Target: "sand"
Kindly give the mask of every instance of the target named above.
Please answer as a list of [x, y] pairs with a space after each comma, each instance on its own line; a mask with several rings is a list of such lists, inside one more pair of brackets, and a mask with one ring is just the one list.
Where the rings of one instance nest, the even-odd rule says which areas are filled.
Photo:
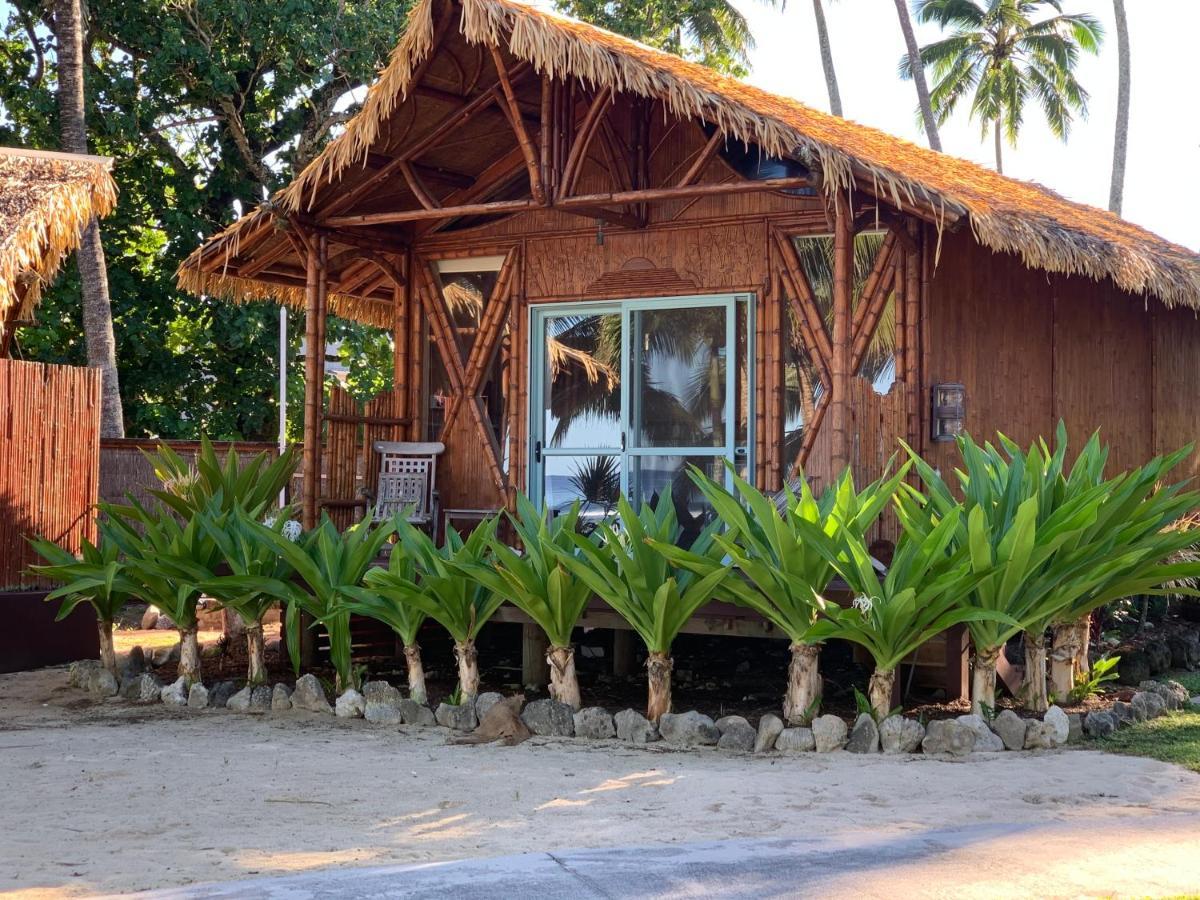
[[224, 711], [191, 712], [96, 701], [67, 685], [64, 669], [0, 676], [0, 889], [30, 896], [69, 896], [159, 888], [336, 867], [395, 865], [586, 847], [630, 847], [735, 839], [811, 837], [863, 855], [889, 841], [919, 842], [922, 834], [972, 828], [980, 839], [842, 878], [833, 866], [819, 883], [825, 896], [1159, 895], [1200, 890], [1200, 776], [1167, 764], [1076, 749], [982, 755], [965, 761], [810, 754], [790, 758], [632, 748], [621, 744], [535, 738], [516, 748], [452, 746], [441, 729], [388, 729], [299, 712], [252, 717]]

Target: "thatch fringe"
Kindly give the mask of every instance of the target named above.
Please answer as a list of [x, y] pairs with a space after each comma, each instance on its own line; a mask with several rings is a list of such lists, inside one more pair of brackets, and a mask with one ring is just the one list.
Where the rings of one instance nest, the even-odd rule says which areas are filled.
[[40, 300], [43, 286], [52, 280], [64, 258], [77, 248], [82, 231], [92, 219], [108, 215], [116, 205], [117, 191], [110, 173], [111, 160], [94, 157], [78, 157], [0, 147], [0, 340], [4, 337], [5, 323], [28, 317]]
[[[877, 197], [930, 208], [940, 224], [940, 217], [968, 218], [978, 242], [996, 251], [1017, 254], [1029, 265], [1052, 272], [1111, 280], [1130, 293], [1157, 296], [1166, 305], [1200, 308], [1200, 258], [1106, 211], [1071, 202], [1042, 186], [1008, 178], [970, 162], [934, 152], [878, 130], [820, 112], [604, 30], [510, 0], [454, 0], [461, 9], [459, 28], [468, 43], [505, 46], [514, 57], [528, 62], [539, 74], [578, 78], [591, 85], [660, 100], [673, 115], [709, 121], [731, 139], [758, 145], [770, 155], [794, 157], [820, 171], [827, 193], [867, 184]], [[311, 207], [322, 189], [336, 181], [349, 166], [363, 163], [387, 120], [408, 95], [414, 77], [434, 45], [437, 15], [453, 15], [456, 7], [446, 0], [420, 0], [410, 15], [409, 26], [354, 121], [275, 201], [289, 212]], [[242, 226], [233, 226], [215, 240], [227, 240]], [[184, 266], [199, 264], [195, 253]]]

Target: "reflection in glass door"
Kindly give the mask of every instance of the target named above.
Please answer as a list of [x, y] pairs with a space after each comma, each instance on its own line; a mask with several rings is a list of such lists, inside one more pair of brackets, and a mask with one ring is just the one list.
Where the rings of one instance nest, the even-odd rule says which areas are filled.
[[687, 467], [694, 464], [718, 480], [725, 480], [724, 459], [732, 459], [740, 470], [750, 466], [753, 383], [752, 311], [749, 297], [742, 295], [545, 306], [532, 308], [530, 493], [534, 500], [558, 511], [581, 499], [586, 517], [610, 516], [618, 492], [624, 492], [636, 504], [655, 501], [669, 487], [685, 532], [699, 531], [712, 513], [687, 476]]

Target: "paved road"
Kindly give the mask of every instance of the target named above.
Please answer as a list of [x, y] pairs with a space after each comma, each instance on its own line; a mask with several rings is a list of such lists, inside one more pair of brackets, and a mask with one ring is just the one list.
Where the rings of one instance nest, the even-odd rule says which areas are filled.
[[[348, 869], [325, 869], [301, 875], [255, 879], [138, 894], [144, 900], [216, 900], [220, 898], [263, 898], [267, 900], [296, 900], [404, 898], [537, 898], [541, 900], [583, 900], [587, 898], [686, 897], [759, 898], [777, 896], [854, 896], [855, 875], [875, 874], [890, 865], [918, 863], [1034, 829], [1028, 825], [990, 824], [867, 841], [774, 839], [539, 853], [434, 864]], [[999, 894], [1003, 889], [1002, 881], [994, 885]]]

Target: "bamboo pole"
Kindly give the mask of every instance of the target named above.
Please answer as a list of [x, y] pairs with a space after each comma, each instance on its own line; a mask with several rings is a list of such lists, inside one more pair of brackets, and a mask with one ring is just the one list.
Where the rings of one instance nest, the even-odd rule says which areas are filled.
[[554, 83], [547, 73], [541, 76], [539, 112], [539, 157], [540, 174], [548, 196], [551, 200], [557, 195], [557, 172], [553, 170], [552, 127], [554, 112]]
[[560, 197], [568, 197], [575, 189], [593, 139], [601, 120], [607, 113], [612, 96], [612, 88], [603, 88], [597, 91], [570, 148], [563, 173]]
[[911, 446], [919, 447], [923, 444], [922, 435], [921, 416], [923, 389], [921, 374], [921, 319], [925, 309], [923, 302], [928, 287], [927, 270], [923, 264], [925, 256], [925, 241], [919, 239], [922, 228], [914, 222], [910, 226], [910, 234], [917, 247], [905, 255], [905, 333], [904, 337], [906, 366], [905, 379], [908, 385], [908, 402], [907, 429]]
[[878, 251], [871, 270], [865, 283], [858, 303], [854, 308], [851, 333], [856, 336], [861, 332], [862, 322], [867, 312], [868, 304], [883, 284], [885, 288], [892, 283], [883, 278], [889, 273], [897, 240], [897, 233], [889, 229]]
[[895, 264], [890, 264], [886, 276], [877, 281], [876, 289], [871, 296], [864, 295], [859, 301], [858, 308], [866, 310], [857, 328], [852, 330], [853, 342], [850, 360], [850, 373], [857, 373], [862, 363], [889, 299], [893, 299], [897, 296], [892, 289], [897, 280], [897, 268]]
[[831, 340], [817, 309], [816, 302], [807, 279], [802, 270], [794, 247], [786, 235], [776, 234], [776, 241], [784, 266], [783, 272], [792, 288], [792, 300], [801, 316], [801, 321], [807, 325], [807, 337], [811, 338], [809, 346], [819, 366], [827, 371], [831, 369], [833, 352]]
[[834, 196], [834, 252], [832, 285], [833, 301], [833, 314], [831, 375], [833, 386], [831, 402], [831, 476], [836, 477], [850, 464], [850, 394], [852, 374], [850, 325], [852, 316], [851, 301], [853, 270], [853, 235], [847, 199], [839, 193]]
[[428, 190], [418, 174], [407, 160], [400, 159], [400, 170], [409, 188], [424, 209], [440, 209], [441, 205], [437, 200]]
[[537, 152], [525, 126], [521, 110], [504, 64], [500, 49], [493, 44], [489, 47], [496, 70], [499, 83], [505, 99], [509, 119], [523, 153], [529, 174], [531, 193], [538, 206], [545, 206], [547, 199], [540, 174], [540, 163]]
[[683, 176], [677, 182], [676, 187], [686, 187], [696, 182], [725, 139], [725, 135], [720, 129], [716, 129], [699, 152]]

